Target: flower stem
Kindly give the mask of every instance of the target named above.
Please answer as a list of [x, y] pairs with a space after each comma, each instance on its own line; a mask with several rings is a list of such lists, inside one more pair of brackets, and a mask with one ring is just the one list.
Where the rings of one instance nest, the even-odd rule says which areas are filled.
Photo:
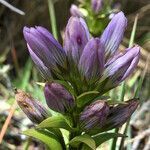
[[[120, 101], [124, 101], [125, 91], [125, 82], [122, 83], [121, 92]], [[115, 150], [116, 149], [117, 139], [119, 138], [115, 137], [112, 142], [111, 149], [111, 150]], [[116, 128], [115, 131], [115, 133], [118, 133], [119, 132], [119, 128]]]
[[[138, 16], [137, 14], [134, 21], [134, 23], [131, 34], [129, 43], [129, 47], [132, 47], [134, 43], [135, 35], [137, 26]], [[120, 143], [119, 150], [121, 150], [123, 148], [124, 144], [124, 138], [122, 138]], [[126, 133], [128, 130], [130, 119], [129, 120], [126, 124], [126, 126], [123, 134], [127, 134]], [[130, 137], [130, 133], [128, 133], [129, 138]], [[129, 146], [130, 148], [130, 143]]]
[[55, 13], [54, 4], [53, 0], [48, 0], [48, 4], [50, 19], [52, 28], [52, 32], [56, 40], [57, 39], [58, 41], [58, 35], [56, 21]]

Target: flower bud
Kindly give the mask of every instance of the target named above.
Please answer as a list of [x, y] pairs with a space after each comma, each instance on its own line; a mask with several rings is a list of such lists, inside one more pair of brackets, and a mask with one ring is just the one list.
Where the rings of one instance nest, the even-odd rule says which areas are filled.
[[102, 7], [102, 0], [91, 0], [92, 6], [92, 10], [97, 14], [98, 14]]
[[[54, 38], [45, 28], [39, 26], [34, 28], [32, 27], [30, 28], [24, 27], [23, 31], [25, 39], [27, 42], [27, 44], [31, 57], [33, 60], [35, 64], [40, 71], [41, 72], [45, 79], [47, 79], [47, 75], [50, 76], [51, 76], [51, 71], [55, 72], [59, 72], [60, 68], [60, 66], [63, 68], [67, 67], [66, 66], [66, 56], [65, 52], [61, 46]], [[46, 67], [46, 71], [45, 69]]]
[[81, 74], [85, 76], [87, 80], [91, 80], [99, 78], [103, 71], [104, 67], [104, 50], [103, 46], [100, 41], [99, 38], [92, 38], [87, 44], [84, 49], [79, 62], [79, 66], [78, 66], [81, 73]]
[[55, 111], [62, 113], [66, 113], [68, 110], [68, 112], [72, 110], [75, 105], [75, 102], [73, 97], [61, 84], [55, 83], [46, 83], [44, 91], [45, 96], [46, 100], [46, 102], [49, 108]]
[[40, 123], [45, 119], [49, 117], [50, 117], [50, 115], [45, 107], [41, 105], [39, 101], [35, 100], [28, 94], [21, 90], [17, 90], [15, 96], [15, 98], [19, 106], [22, 110], [33, 123], [37, 123], [38, 124]]
[[85, 130], [89, 130], [95, 128], [93, 129], [98, 128], [100, 128], [106, 120], [107, 116], [109, 112], [109, 107], [106, 102], [101, 100], [98, 100], [94, 102], [90, 105], [86, 107], [83, 111], [80, 116], [80, 120], [81, 128], [83, 128]]
[[126, 28], [127, 24], [127, 20], [123, 13], [124, 12], [119, 12], [121, 13], [118, 13], [113, 17], [111, 21], [106, 28], [103, 33], [101, 37], [101, 40], [104, 45], [105, 49], [105, 54], [106, 60], [104, 61], [106, 61], [112, 56], [113, 56], [118, 49], [121, 42], [123, 38], [124, 32]]
[[116, 86], [121, 82], [124, 80], [133, 72], [137, 65], [139, 60], [140, 54], [140, 48], [137, 46], [132, 47], [134, 48], [130, 48], [126, 50], [124, 54], [121, 54], [121, 53], [115, 56], [109, 61], [108, 62], [105, 67], [107, 67], [106, 68], [103, 74], [103, 79], [104, 77], [107, 81], [104, 88], [102, 89], [108, 90], [106, 89], [111, 89], [111, 88]]
[[87, 26], [85, 22], [82, 18], [77, 17], [73, 17], [73, 15], [69, 20], [67, 25], [66, 27], [64, 43], [64, 48], [66, 52], [69, 56], [69, 57], [71, 56], [76, 64], [77, 64], [84, 48], [88, 41], [90, 37], [90, 36]]
[[71, 15], [75, 17], [83, 17], [83, 14], [82, 13], [76, 5], [72, 4], [70, 10]]
[[110, 109], [110, 112], [106, 120], [106, 121], [103, 126], [100, 130], [103, 131], [111, 130], [111, 129], [120, 127], [122, 125], [128, 120], [136, 109], [139, 103], [138, 99], [131, 99], [131, 100], [124, 102], [127, 104], [120, 104]]

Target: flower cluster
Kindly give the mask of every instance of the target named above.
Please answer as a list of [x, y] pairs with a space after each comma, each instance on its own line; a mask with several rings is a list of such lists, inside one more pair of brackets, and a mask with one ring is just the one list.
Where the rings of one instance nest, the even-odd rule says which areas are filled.
[[[102, 37], [93, 38], [91, 37], [86, 24], [82, 18], [76, 17], [71, 17], [68, 22], [66, 29], [64, 43], [64, 47], [62, 47], [46, 29], [42, 27], [30, 28], [24, 27], [24, 35], [27, 42], [28, 48], [32, 59], [43, 76], [47, 81], [56, 80], [63, 80], [68, 82], [72, 84], [76, 91], [80, 94], [92, 88], [92, 90], [96, 89], [102, 85], [103, 87], [103, 93], [110, 89], [116, 86], [125, 79], [132, 73], [134, 69], [137, 65], [139, 59], [140, 47], [136, 46], [127, 49], [123, 52], [118, 51], [120, 43], [121, 43], [125, 29], [127, 25], [127, 19], [121, 11], [113, 18], [101, 36]], [[98, 90], [102, 90], [100, 87]]]
[[[123, 38], [124, 32], [127, 25], [127, 20], [122, 11], [114, 16], [100, 37], [91, 37], [85, 21], [79, 17], [71, 17], [68, 22], [65, 33], [64, 46], [62, 47], [46, 29], [42, 27], [38, 27], [32, 28], [24, 27], [23, 33], [26, 40], [28, 49], [31, 57], [37, 68], [41, 73], [43, 77], [47, 82], [45, 85], [44, 92], [47, 104], [51, 109], [64, 115], [76, 113], [76, 118], [82, 131], [93, 132], [94, 130], [105, 131], [121, 126], [131, 115], [137, 107], [138, 103], [136, 100], [130, 100], [125, 104], [121, 104], [110, 106], [106, 101], [93, 98], [92, 100], [88, 101], [89, 105], [78, 108], [78, 96], [84, 92], [93, 91], [98, 91], [98, 96], [100, 96], [111, 89], [117, 86], [131, 74], [137, 65], [140, 55], [140, 49], [137, 45], [127, 49], [122, 52], [119, 51], [119, 46]], [[24, 111], [32, 121], [31, 111]], [[69, 85], [70, 89], [65, 87], [65, 84]], [[20, 107], [26, 110], [27, 108]], [[36, 107], [35, 109], [40, 109]]]

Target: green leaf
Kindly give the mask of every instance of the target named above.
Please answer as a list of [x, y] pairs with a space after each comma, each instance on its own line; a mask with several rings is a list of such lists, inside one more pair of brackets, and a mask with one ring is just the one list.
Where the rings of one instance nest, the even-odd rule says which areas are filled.
[[99, 92], [97, 91], [90, 91], [83, 93], [77, 97], [77, 103], [78, 107], [82, 107], [83, 106], [87, 103], [91, 101], [98, 96]]
[[62, 116], [53, 116], [51, 117], [50, 117], [41, 122], [36, 128], [61, 128], [71, 131], [73, 131], [73, 129], [69, 124], [66, 119]]
[[100, 134], [99, 134], [93, 137], [94, 141], [95, 139], [96, 147], [97, 147], [101, 145], [103, 143], [111, 139], [111, 138], [120, 137], [126, 137], [126, 135], [117, 133], [102, 133]]
[[29, 81], [31, 74], [32, 67], [32, 63], [31, 59], [27, 59], [29, 60], [27, 61], [25, 67], [23, 71], [23, 79], [21, 75], [21, 79], [19, 80], [21, 80], [20, 84], [20, 88], [24, 90], [26, 89], [29, 83]]
[[53, 150], [55, 149], [59, 150], [63, 150], [62, 147], [57, 138], [55, 135], [45, 130], [30, 129], [25, 131], [22, 133], [28, 136], [30, 136], [39, 140], [45, 144], [46, 144], [46, 145], [49, 150]]
[[92, 137], [86, 134], [78, 136], [77, 136], [70, 141], [69, 144], [74, 147], [76, 147], [80, 144], [83, 143], [87, 145], [90, 149], [95, 150], [96, 149], [96, 145], [94, 139], [93, 141]]

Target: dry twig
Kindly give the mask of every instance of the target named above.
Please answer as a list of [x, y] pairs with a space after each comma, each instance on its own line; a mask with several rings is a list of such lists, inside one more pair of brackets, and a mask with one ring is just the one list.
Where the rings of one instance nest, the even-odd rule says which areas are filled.
[[25, 13], [19, 9], [13, 6], [6, 1], [4, 0], [0, 0], [0, 3], [7, 7], [13, 11], [21, 15], [25, 15]]

